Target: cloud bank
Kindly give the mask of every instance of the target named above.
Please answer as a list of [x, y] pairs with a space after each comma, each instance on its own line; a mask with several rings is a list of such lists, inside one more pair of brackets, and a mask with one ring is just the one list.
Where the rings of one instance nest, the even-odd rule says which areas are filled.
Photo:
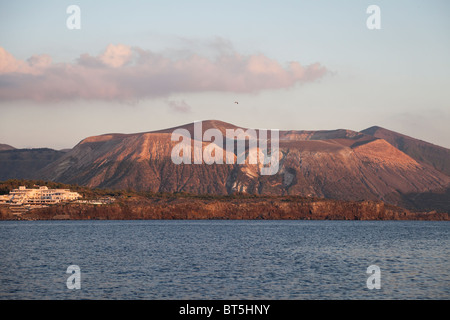
[[34, 55], [25, 61], [17, 59], [0, 46], [0, 101], [29, 100], [45, 102], [77, 99], [96, 100], [136, 101], [143, 99], [168, 96], [174, 93], [207, 92], [216, 91], [220, 92], [251, 93], [266, 90], [288, 88], [298, 83], [312, 82], [322, 77], [329, 71], [318, 63], [304, 66], [294, 61], [283, 66], [278, 62], [263, 55], [241, 55], [235, 52], [224, 52], [213, 59], [204, 57], [194, 53], [178, 58], [170, 57], [137, 47], [110, 44], [98, 57], [83, 53], [74, 63], [53, 63], [49, 55]]

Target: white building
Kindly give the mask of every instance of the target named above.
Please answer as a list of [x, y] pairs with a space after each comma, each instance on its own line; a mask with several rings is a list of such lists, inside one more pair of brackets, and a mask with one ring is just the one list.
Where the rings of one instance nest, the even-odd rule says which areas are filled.
[[18, 189], [14, 189], [10, 192], [8, 202], [16, 204], [53, 204], [66, 201], [71, 201], [76, 200], [82, 196], [76, 192], [72, 192], [68, 189], [49, 189], [45, 186], [42, 186], [37, 189], [28, 189], [24, 186], [20, 186]]

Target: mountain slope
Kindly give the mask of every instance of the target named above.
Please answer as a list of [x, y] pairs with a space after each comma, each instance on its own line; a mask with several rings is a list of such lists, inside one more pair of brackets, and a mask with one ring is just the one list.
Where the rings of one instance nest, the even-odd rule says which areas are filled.
[[[284, 195], [288, 194], [349, 200], [381, 200], [394, 204], [404, 204], [403, 195], [408, 194], [420, 194], [444, 188], [450, 183], [450, 177], [427, 164], [417, 160], [396, 148], [385, 140], [365, 133], [348, 130], [308, 131], [280, 131], [280, 165], [278, 173], [272, 176], [261, 175], [261, 166], [254, 164], [174, 164], [171, 159], [171, 151], [178, 141], [171, 141], [171, 133], [176, 129], [187, 129], [193, 138], [194, 124], [188, 124], [179, 127], [151, 132], [132, 134], [110, 134], [86, 138], [71, 150], [39, 172], [39, 178], [66, 183], [74, 183], [94, 187], [125, 189], [128, 188], [145, 191], [155, 191], [225, 194], [236, 192], [244, 192], [256, 194]], [[203, 131], [214, 127], [224, 134], [226, 129], [237, 129], [234, 125], [214, 120], [202, 122]], [[225, 159], [226, 149], [224, 143], [222, 151]], [[203, 147], [207, 146], [210, 142], [203, 142]], [[227, 155], [235, 158], [239, 154]], [[247, 144], [246, 155], [250, 151]]]
[[16, 149], [15, 148], [7, 144], [0, 144], [0, 151], [12, 150]]
[[11, 179], [31, 179], [39, 177], [38, 171], [60, 158], [65, 152], [45, 148], [33, 149], [16, 149], [12, 149], [0, 151], [0, 181]]
[[424, 141], [420, 140], [395, 132], [376, 126], [374, 126], [361, 131], [361, 133], [367, 134], [385, 140], [395, 147], [407, 154], [417, 161], [431, 165], [436, 169], [450, 176], [450, 150]]

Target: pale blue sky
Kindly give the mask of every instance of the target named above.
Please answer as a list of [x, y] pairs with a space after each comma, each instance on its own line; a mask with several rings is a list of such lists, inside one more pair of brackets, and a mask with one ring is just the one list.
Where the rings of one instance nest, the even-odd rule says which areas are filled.
[[[189, 52], [208, 57], [216, 55], [222, 50], [231, 50], [243, 55], [261, 54], [283, 65], [293, 60], [305, 66], [318, 62], [330, 72], [317, 80], [280, 89], [261, 90], [257, 93], [213, 92], [175, 92], [168, 95], [143, 99], [136, 103], [127, 103], [111, 100], [64, 100], [56, 102], [36, 102], [32, 100], [0, 100], [0, 143], [7, 143], [17, 147], [49, 147], [58, 149], [71, 147], [87, 136], [113, 132], [129, 133], [156, 130], [202, 119], [217, 119], [248, 127], [288, 129], [345, 129], [360, 130], [377, 125], [450, 148], [450, 80], [450, 22], [448, 18], [450, 2], [444, 1], [181, 1], [0, 1], [0, 46], [20, 61], [37, 54], [49, 54], [54, 63], [75, 63], [81, 54], [100, 55], [109, 44], [137, 47], [167, 56]], [[81, 9], [81, 30], [67, 30], [66, 25], [66, 7], [76, 3]], [[381, 7], [381, 30], [368, 30], [366, 26], [367, 8], [371, 3]], [[178, 112], [170, 107], [172, 101], [188, 104], [191, 109], [188, 113]]]

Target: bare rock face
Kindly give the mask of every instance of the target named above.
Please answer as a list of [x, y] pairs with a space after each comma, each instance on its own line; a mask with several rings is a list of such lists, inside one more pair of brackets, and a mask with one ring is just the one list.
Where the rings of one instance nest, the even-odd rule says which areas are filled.
[[[86, 138], [71, 150], [39, 172], [40, 178], [65, 183], [73, 183], [94, 187], [122, 189], [128, 188], [142, 191], [183, 192], [203, 194], [228, 194], [239, 192], [262, 195], [291, 195], [348, 200], [380, 200], [388, 203], [404, 205], [404, 195], [428, 193], [444, 189], [450, 184], [450, 177], [444, 172], [417, 157], [413, 157], [385, 140], [370, 134], [345, 130], [317, 131], [280, 131], [279, 157], [280, 165], [277, 174], [271, 176], [261, 175], [261, 166], [257, 164], [174, 164], [171, 159], [171, 151], [178, 142], [171, 140], [171, 133], [178, 128], [186, 129], [194, 138], [194, 127], [192, 123], [180, 127], [152, 132], [133, 134], [110, 134]], [[225, 134], [226, 129], [236, 129], [236, 126], [218, 121], [203, 121], [203, 132], [211, 127]], [[208, 146], [210, 142], [203, 142], [203, 147]], [[223, 154], [227, 154], [223, 143]], [[246, 154], [248, 155], [249, 147], [247, 143]]]
[[360, 132], [377, 138], [386, 140], [388, 142], [393, 146], [416, 160], [422, 163], [429, 165], [442, 172], [450, 176], [450, 150], [424, 141], [412, 138], [380, 127], [375, 126], [364, 130]]

